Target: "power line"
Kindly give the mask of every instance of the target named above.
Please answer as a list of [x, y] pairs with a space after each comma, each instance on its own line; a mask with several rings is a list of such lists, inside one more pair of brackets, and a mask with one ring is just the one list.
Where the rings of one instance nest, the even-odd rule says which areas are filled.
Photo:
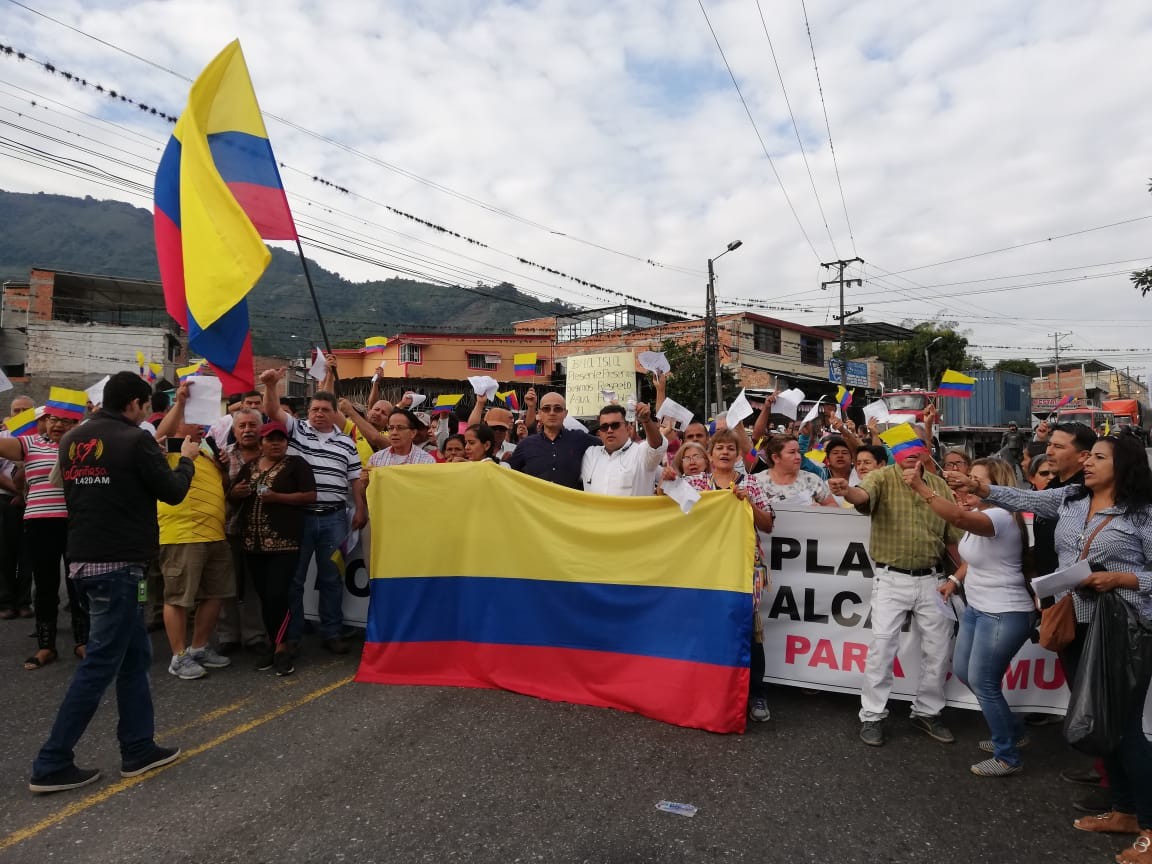
[[[281, 168], [299, 173], [322, 185], [330, 187], [346, 195], [359, 198], [386, 209], [396, 215], [479, 247], [491, 248], [488, 244], [446, 227], [358, 193], [304, 170], [279, 162]], [[681, 310], [655, 303], [646, 299], [608, 288], [558, 269], [537, 262], [522, 256], [497, 250], [503, 254], [516, 259], [520, 264], [540, 270], [619, 299], [675, 314], [686, 314]], [[121, 99], [165, 118], [172, 119], [166, 114], [115, 91], [108, 91]], [[72, 80], [78, 80], [87, 87], [87, 82], [68, 72], [61, 72]], [[48, 70], [50, 65], [32, 58], [26, 58]]]
[[818, 193], [807, 155], [787, 92], [782, 73], [766, 23], [760, 0], [755, 0], [762, 26], [770, 51], [786, 106], [788, 110], [797, 141], [824, 226], [835, 256], [839, 259], [839, 254], [828, 223], [819, 193]]
[[892, 275], [897, 275], [991, 255], [1068, 238], [1107, 229], [1135, 223], [1152, 218], [1152, 214], [1134, 217], [1106, 224], [1083, 229], [1003, 247], [956, 257], [914, 267], [893, 271]]
[[[813, 62], [814, 69], [828, 137], [829, 145], [842, 204], [845, 219], [853, 251], [853, 255], [858, 257], [855, 244], [853, 230], [849, 219], [845, 196], [833, 143], [829, 120], [815, 53], [812, 34], [804, 0], [800, 0]], [[756, 1], [759, 8], [759, 0]]]
[[[492, 213], [564, 239], [657, 268], [694, 276], [703, 275], [702, 271], [664, 263], [651, 258], [619, 250], [554, 228], [434, 181], [292, 121], [263, 110], [263, 115], [308, 136], [354, 155], [413, 181]], [[120, 53], [190, 83], [192, 78], [65, 22], [16, 0], [7, 0], [12, 4]], [[79, 83], [88, 84], [84, 79], [77, 79]], [[151, 106], [142, 106], [148, 111]]]
[[800, 219], [761, 134], [747, 102], [724, 52], [715, 30], [712, 25], [702, 0], [697, 0], [707, 25], [712, 35], [721, 58], [728, 72], [738, 96], [743, 106], [764, 154], [768, 162], [797, 225], [817, 261], [821, 259]]

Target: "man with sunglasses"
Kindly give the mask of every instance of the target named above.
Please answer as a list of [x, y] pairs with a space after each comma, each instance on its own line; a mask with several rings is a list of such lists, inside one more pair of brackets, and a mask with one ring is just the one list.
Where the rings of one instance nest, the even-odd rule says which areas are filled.
[[543, 480], [578, 490], [584, 489], [581, 478], [582, 461], [586, 451], [603, 443], [598, 438], [582, 430], [565, 428], [564, 424], [567, 414], [565, 399], [560, 393], [547, 393], [540, 399], [537, 411], [540, 431], [522, 440], [507, 461], [512, 468]]
[[636, 416], [645, 433], [645, 438], [637, 442], [632, 438], [632, 425], [627, 422], [625, 409], [618, 405], [606, 405], [599, 413], [599, 435], [604, 447], [587, 449], [583, 455], [581, 474], [584, 490], [598, 494], [618, 496], [640, 496], [653, 494], [656, 475], [668, 445], [647, 404], [640, 403], [635, 406]]

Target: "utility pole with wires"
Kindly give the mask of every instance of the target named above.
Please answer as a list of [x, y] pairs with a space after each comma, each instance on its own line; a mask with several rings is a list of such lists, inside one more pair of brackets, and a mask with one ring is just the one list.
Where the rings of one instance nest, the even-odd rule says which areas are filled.
[[1054, 339], [1054, 357], [1056, 384], [1057, 393], [1056, 394], [1057, 402], [1062, 396], [1060, 377], [1060, 363], [1059, 358], [1060, 346], [1060, 340], [1064, 337], [1072, 335], [1070, 331], [1065, 333], [1057, 332], [1049, 335]]
[[845, 322], [847, 318], [862, 312], [863, 306], [850, 311], [845, 311], [845, 286], [862, 286], [862, 279], [845, 279], [844, 273], [847, 267], [853, 263], [865, 264], [864, 259], [857, 257], [820, 264], [824, 268], [838, 267], [838, 275], [836, 279], [821, 283], [821, 289], [825, 290], [832, 285], [839, 285], [839, 315], [833, 317], [838, 321], [840, 326], [839, 335], [840, 384], [848, 391], [847, 362], [845, 340]]

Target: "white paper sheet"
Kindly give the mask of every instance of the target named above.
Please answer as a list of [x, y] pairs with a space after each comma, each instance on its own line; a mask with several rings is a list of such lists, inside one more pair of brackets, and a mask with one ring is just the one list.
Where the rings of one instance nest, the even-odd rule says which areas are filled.
[[569, 415], [564, 417], [563, 428], [575, 431], [582, 431], [587, 432], [587, 427], [576, 418]]
[[825, 397], [821, 396], [805, 416], [800, 424], [802, 426], [813, 421], [820, 412], [821, 405]]
[[666, 373], [670, 372], [670, 364], [664, 352], [644, 351], [638, 355], [637, 360], [641, 367], [650, 372], [657, 373]]
[[[4, 392], [13, 389], [13, 385], [3, 371], [4, 370], [0, 370], [0, 392]], [[106, 376], [105, 381], [108, 380]]]
[[1047, 575], [1035, 578], [1031, 582], [1032, 588], [1038, 597], [1043, 598], [1057, 596], [1076, 587], [1092, 573], [1091, 569], [1087, 561], [1081, 560], [1070, 566]]
[[[106, 375], [99, 381], [85, 390], [89, 402], [96, 406], [102, 405], [103, 392], [105, 385], [109, 382], [110, 376]], [[0, 392], [7, 388], [0, 387]]]
[[797, 412], [800, 403], [806, 398], [804, 392], [796, 388], [792, 388], [784, 391], [778, 394], [771, 413], [783, 415], [795, 421]]
[[326, 376], [328, 368], [323, 349], [318, 346], [315, 348], [316, 356], [314, 361], [308, 371], [309, 376], [318, 381], [323, 381]]
[[883, 400], [877, 400], [865, 406], [863, 410], [866, 420], [870, 420], [874, 419], [879, 423], [889, 423], [891, 416], [886, 404]]
[[666, 398], [657, 413], [657, 419], [671, 419], [675, 428], [683, 429], [691, 423], [694, 415], [691, 411], [670, 398]]
[[605, 404], [618, 404], [618, 397], [615, 390], [607, 389], [602, 389], [600, 392], [601, 397]]
[[700, 500], [701, 493], [682, 478], [662, 481], [661, 488], [666, 496], [674, 500], [685, 514], [690, 513], [696, 502]]
[[746, 396], [746, 392], [743, 388], [728, 410], [726, 418], [727, 426], [730, 430], [739, 426], [745, 419], [753, 414], [753, 409]]
[[189, 395], [184, 408], [184, 419], [186, 423], [197, 425], [212, 425], [223, 415], [222, 404], [222, 382], [217, 378], [210, 376], [191, 376], [187, 381], [189, 388]]
[[498, 382], [490, 376], [470, 376], [468, 380], [477, 396], [484, 396], [490, 401], [495, 395], [499, 386]]
[[410, 410], [414, 411], [427, 400], [426, 396], [422, 394], [411, 392], [407, 392], [404, 397], [411, 399]]

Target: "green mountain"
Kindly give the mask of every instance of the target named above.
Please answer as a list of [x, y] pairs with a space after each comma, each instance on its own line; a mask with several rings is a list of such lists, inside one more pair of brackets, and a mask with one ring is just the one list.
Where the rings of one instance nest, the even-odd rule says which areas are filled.
[[[158, 279], [151, 212], [122, 202], [44, 194], [19, 194], [0, 190], [0, 279], [26, 280], [31, 267], [145, 279]], [[351, 282], [309, 260], [309, 268], [331, 340], [336, 347], [359, 345], [366, 335], [389, 335], [398, 330], [425, 327], [445, 328], [468, 332], [506, 329], [514, 321], [571, 310], [563, 303], [546, 303], [522, 293], [510, 284], [448, 287], [402, 278]], [[270, 266], [248, 297], [256, 353], [292, 356], [306, 343], [319, 343], [319, 329], [298, 256], [273, 248]]]

